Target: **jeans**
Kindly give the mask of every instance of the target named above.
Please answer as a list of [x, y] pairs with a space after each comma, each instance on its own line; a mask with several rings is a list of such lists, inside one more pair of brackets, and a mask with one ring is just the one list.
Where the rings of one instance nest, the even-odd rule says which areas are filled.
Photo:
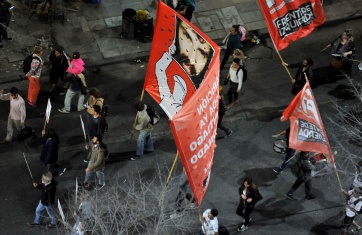
[[54, 215], [54, 213], [52, 207], [53, 206], [46, 206], [41, 203], [41, 201], [39, 201], [39, 203], [36, 209], [36, 216], [34, 222], [35, 223], [40, 224], [41, 214], [45, 208], [51, 220], [51, 224], [56, 225], [57, 223], [57, 221]]
[[152, 137], [152, 133], [151, 135], [152, 129], [142, 129], [144, 130], [140, 130], [140, 133], [137, 142], [137, 146], [136, 155], [138, 156], [142, 156], [144, 152], [144, 145], [146, 139], [146, 147], [148, 151], [154, 151], [154, 147]]
[[77, 107], [78, 111], [82, 110], [83, 108], [84, 99], [84, 95], [81, 94], [81, 91], [73, 91], [70, 89], [68, 89], [66, 95], [64, 103], [64, 109], [68, 111], [72, 110], [71, 109], [71, 101], [74, 96], [77, 95], [79, 96], [78, 101]]
[[288, 165], [289, 161], [294, 155], [296, 150], [291, 148], [287, 148], [285, 158], [281, 166], [280, 167], [281, 171], [285, 169], [284, 168]]
[[36, 103], [38, 95], [40, 91], [40, 84], [39, 79], [41, 78], [34, 78], [31, 76], [28, 77], [29, 82], [28, 93], [28, 101], [32, 103]]
[[8, 141], [12, 141], [13, 140], [14, 126], [19, 132], [21, 128], [20, 124], [20, 120], [15, 120], [10, 117], [10, 113], [8, 117], [7, 130], [7, 135], [5, 139]]
[[94, 171], [86, 172], [85, 179], [84, 183], [89, 183], [89, 180], [90, 182], [92, 176], [94, 173], [95, 172], [98, 179], [98, 184], [101, 185], [105, 185], [105, 181], [104, 172], [103, 173], [104, 169], [103, 167], [103, 169]]

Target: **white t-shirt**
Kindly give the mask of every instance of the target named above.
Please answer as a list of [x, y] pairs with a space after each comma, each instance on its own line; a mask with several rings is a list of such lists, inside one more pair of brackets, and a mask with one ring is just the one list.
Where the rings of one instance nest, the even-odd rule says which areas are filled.
[[362, 173], [360, 169], [360, 167], [356, 167], [356, 171], [355, 176], [353, 183], [353, 186], [356, 187], [362, 187]]
[[[353, 188], [352, 190], [348, 191], [348, 195], [351, 195], [350, 200], [349, 198], [348, 204], [352, 209], [353, 207], [356, 211], [360, 211], [362, 206], [362, 200], [360, 201], [355, 205], [355, 202], [359, 199], [361, 199], [361, 197], [355, 197], [352, 195], [354, 190]], [[346, 208], [346, 215], [349, 217], [353, 217], [357, 214], [351, 210], [347, 207]]]
[[[243, 75], [243, 71], [240, 66], [239, 68], [240, 68], [238, 74], [236, 69], [235, 71], [232, 66], [231, 64], [229, 71], [230, 77], [230, 81], [235, 82], [233, 83], [238, 83], [238, 88], [236, 89], [241, 89], [242, 85]], [[236, 76], [236, 72], [237, 74]]]
[[[202, 231], [203, 231], [205, 235], [213, 235], [218, 232], [218, 221], [217, 217], [215, 217], [212, 219], [209, 218], [208, 215], [211, 210], [212, 209], [207, 209], [203, 214], [203, 218], [204, 216], [205, 220], [202, 227]], [[205, 233], [204, 226], [206, 230], [206, 232]]]

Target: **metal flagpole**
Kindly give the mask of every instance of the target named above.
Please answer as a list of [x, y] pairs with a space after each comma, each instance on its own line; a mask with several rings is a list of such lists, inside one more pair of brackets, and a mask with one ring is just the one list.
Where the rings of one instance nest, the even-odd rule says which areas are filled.
[[28, 169], [33, 182], [35, 182], [31, 172], [30, 168], [26, 159], [25, 153], [23, 151], [23, 156], [24, 158]]

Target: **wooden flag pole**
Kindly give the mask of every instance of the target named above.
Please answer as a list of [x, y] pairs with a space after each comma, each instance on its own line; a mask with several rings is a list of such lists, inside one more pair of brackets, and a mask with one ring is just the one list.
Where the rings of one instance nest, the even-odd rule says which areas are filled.
[[[278, 56], [283, 64], [284, 63], [285, 63], [276, 47], [275, 43], [274, 42], [272, 37], [271, 36], [271, 40], [276, 51]], [[291, 79], [292, 83], [296, 82], [295, 81], [295, 80], [291, 74], [289, 70], [286, 66], [283, 66], [287, 72], [289, 76]]]
[[[130, 138], [130, 142], [129, 142], [131, 145], [134, 136], [135, 130], [135, 126], [137, 122], [138, 115], [138, 111], [137, 113], [132, 127], [131, 137]], [[144, 89], [143, 89], [141, 94], [140, 101], [144, 100], [143, 99], [144, 93]]]
[[166, 187], [168, 184], [170, 179], [175, 167], [176, 163], [178, 159], [178, 153], [179, 155], [178, 151], [177, 151], [173, 164], [170, 171], [166, 182]]

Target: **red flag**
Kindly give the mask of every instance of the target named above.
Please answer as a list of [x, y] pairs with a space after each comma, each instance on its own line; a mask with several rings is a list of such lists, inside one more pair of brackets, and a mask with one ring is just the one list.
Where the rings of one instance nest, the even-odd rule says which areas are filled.
[[217, 111], [219, 98], [219, 47], [201, 31], [165, 4], [159, 1], [155, 28], [144, 88], [160, 105], [170, 119], [172, 132], [184, 167], [197, 204], [200, 204], [208, 186], [210, 171], [212, 166], [215, 143], [216, 126], [218, 118]]
[[309, 82], [307, 81], [303, 89], [297, 95], [282, 114], [281, 121], [290, 120], [290, 128], [289, 147], [295, 149], [304, 151], [308, 151], [327, 154], [328, 158], [334, 167], [334, 157], [332, 154], [329, 143], [322, 120], [320, 116], [319, 110], [312, 92]]
[[325, 22], [325, 17], [321, 2], [321, 0], [258, 0], [270, 34], [278, 51], [282, 50], [288, 46], [288, 44], [311, 33], [315, 28]]
[[165, 4], [159, 1], [156, 22], [146, 77], [144, 88], [161, 106], [170, 119], [172, 118], [192, 96], [200, 86], [209, 72], [211, 66], [211, 62], [216, 61], [216, 55], [219, 55], [219, 47], [197, 28]]

